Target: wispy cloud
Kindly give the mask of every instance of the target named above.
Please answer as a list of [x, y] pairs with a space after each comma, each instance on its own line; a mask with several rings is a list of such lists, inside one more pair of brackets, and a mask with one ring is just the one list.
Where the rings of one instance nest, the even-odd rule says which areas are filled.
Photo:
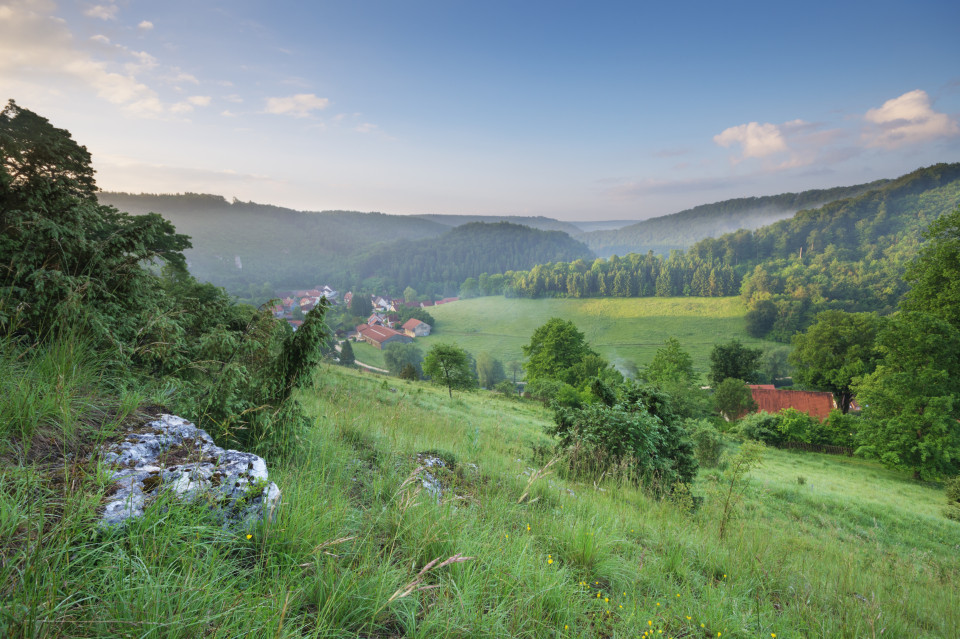
[[111, 4], [106, 4], [104, 5], [94, 5], [86, 9], [84, 13], [86, 16], [103, 20], [117, 20], [118, 6]]
[[905, 146], [960, 135], [960, 126], [946, 114], [935, 112], [931, 107], [929, 96], [925, 91], [917, 89], [887, 101], [881, 107], [868, 110], [863, 119], [868, 123], [862, 135], [862, 140], [867, 146], [894, 149]]
[[314, 94], [297, 94], [292, 96], [268, 98], [266, 106], [266, 113], [281, 115], [289, 115], [300, 118], [309, 117], [314, 111], [326, 109], [330, 102], [327, 98], [322, 98], [318, 97]]
[[154, 29], [154, 24], [150, 21], [144, 20], [139, 23], [138, 26], [139, 29], [147, 31]]

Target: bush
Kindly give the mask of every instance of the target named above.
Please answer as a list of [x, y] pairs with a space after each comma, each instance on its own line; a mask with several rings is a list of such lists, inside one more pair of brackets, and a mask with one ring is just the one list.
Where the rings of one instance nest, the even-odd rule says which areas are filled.
[[706, 468], [713, 468], [718, 466], [724, 446], [721, 433], [707, 420], [689, 420], [684, 424], [693, 443], [695, 453], [700, 466]]
[[780, 414], [771, 414], [764, 411], [746, 416], [737, 424], [736, 431], [740, 436], [748, 440], [760, 441], [769, 444], [774, 445], [784, 442], [784, 437], [779, 427], [780, 421]]
[[558, 408], [555, 415], [555, 425], [546, 432], [559, 438], [558, 451], [566, 455], [568, 467], [573, 476], [597, 479], [605, 474], [646, 486], [661, 494], [668, 493], [677, 482], [689, 483], [695, 477], [698, 467], [692, 443], [669, 405], [667, 396], [652, 389], [628, 385], [621, 389], [620, 402], [612, 406], [596, 403], [580, 408]]
[[947, 505], [943, 512], [944, 516], [955, 521], [960, 521], [960, 476], [957, 476], [945, 483], [945, 492], [947, 500]]
[[798, 442], [812, 444], [825, 444], [830, 443], [828, 438], [819, 421], [805, 413], [793, 408], [787, 408], [780, 411], [777, 427], [783, 435], [785, 441]]
[[863, 419], [860, 416], [849, 413], [845, 414], [839, 409], [834, 409], [830, 413], [827, 419], [821, 426], [822, 432], [830, 444], [838, 446], [842, 446], [850, 448], [856, 448], [857, 444], [857, 435]]
[[498, 392], [506, 396], [511, 397], [516, 395], [516, 384], [508, 380], [504, 380], [494, 385], [494, 391]]

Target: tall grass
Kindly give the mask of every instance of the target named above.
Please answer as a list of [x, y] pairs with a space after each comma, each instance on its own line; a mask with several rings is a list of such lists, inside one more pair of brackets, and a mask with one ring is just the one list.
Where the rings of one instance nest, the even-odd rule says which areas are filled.
[[[860, 637], [904, 635], [948, 638], [960, 624], [959, 560], [960, 525], [937, 515], [943, 492], [867, 463], [805, 453], [766, 451], [763, 465], [746, 476], [746, 491], [722, 541], [716, 532], [723, 505], [711, 497], [712, 471], [704, 472], [692, 490], [707, 497], [699, 509], [690, 513], [628, 485], [579, 483], [546, 473], [529, 482], [542, 467], [532, 451], [549, 443], [542, 430], [550, 415], [539, 406], [482, 393], [457, 395], [453, 401], [428, 385], [380, 378], [334, 367], [321, 370], [315, 385], [298, 396], [315, 420], [300, 455], [270, 469], [284, 493], [277, 522], [248, 532], [220, 529], [198, 505], [158, 502], [142, 520], [123, 529], [96, 533], [91, 529], [105, 485], [94, 467], [71, 463], [56, 483], [20, 465], [0, 469], [0, 531], [14, 531], [13, 538], [0, 535], [0, 636], [62, 637], [637, 637], [648, 631], [661, 637]], [[423, 488], [422, 452], [447, 459], [447, 469], [434, 473], [446, 490], [439, 498]]]

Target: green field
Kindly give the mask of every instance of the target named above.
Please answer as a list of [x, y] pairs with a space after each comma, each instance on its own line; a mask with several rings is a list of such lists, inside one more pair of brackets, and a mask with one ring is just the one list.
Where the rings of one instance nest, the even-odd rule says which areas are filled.
[[[669, 337], [676, 337], [691, 355], [698, 371], [706, 372], [709, 365], [708, 356], [714, 344], [736, 338], [752, 346], [771, 347], [777, 343], [750, 338], [744, 328], [745, 307], [739, 297], [715, 298], [689, 298], [516, 299], [485, 297], [450, 303], [428, 309], [438, 323], [430, 337], [416, 339], [425, 352], [434, 343], [441, 341], [453, 342], [475, 355], [486, 351], [503, 362], [523, 359], [521, 346], [528, 344], [533, 331], [552, 317], [561, 317], [573, 321], [599, 353], [615, 364], [631, 362], [639, 366], [646, 365]], [[357, 350], [358, 359], [366, 361]]]

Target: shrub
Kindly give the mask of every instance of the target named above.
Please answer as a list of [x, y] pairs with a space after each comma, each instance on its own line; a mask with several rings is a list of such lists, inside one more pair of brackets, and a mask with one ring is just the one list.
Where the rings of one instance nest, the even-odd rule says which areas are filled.
[[798, 442], [813, 444], [828, 444], [828, 438], [819, 421], [805, 413], [793, 408], [787, 408], [780, 411], [777, 427], [783, 435], [785, 441]]
[[722, 436], [718, 430], [707, 420], [689, 420], [684, 424], [693, 443], [695, 453], [700, 466], [707, 468], [717, 467], [724, 447]]
[[737, 424], [736, 431], [744, 439], [759, 441], [773, 445], [778, 444], [784, 441], [784, 437], [779, 428], [780, 416], [777, 414], [772, 414], [762, 411], [762, 412], [749, 415], [745, 417]]
[[695, 476], [698, 467], [692, 443], [670, 407], [667, 396], [655, 390], [626, 384], [621, 390], [620, 401], [612, 406], [596, 403], [580, 408], [558, 408], [555, 415], [555, 425], [546, 432], [559, 438], [557, 449], [566, 455], [569, 470], [575, 476], [596, 479], [606, 474], [638, 484], [642, 483], [657, 492], [668, 493], [677, 482], [689, 483]]
[[506, 396], [511, 397], [516, 395], [516, 385], [512, 382], [508, 380], [503, 380], [498, 383], [494, 386], [494, 390]]
[[960, 521], [960, 475], [949, 480], [945, 484], [945, 492], [947, 500], [947, 505], [943, 512], [944, 516], [955, 521]]

